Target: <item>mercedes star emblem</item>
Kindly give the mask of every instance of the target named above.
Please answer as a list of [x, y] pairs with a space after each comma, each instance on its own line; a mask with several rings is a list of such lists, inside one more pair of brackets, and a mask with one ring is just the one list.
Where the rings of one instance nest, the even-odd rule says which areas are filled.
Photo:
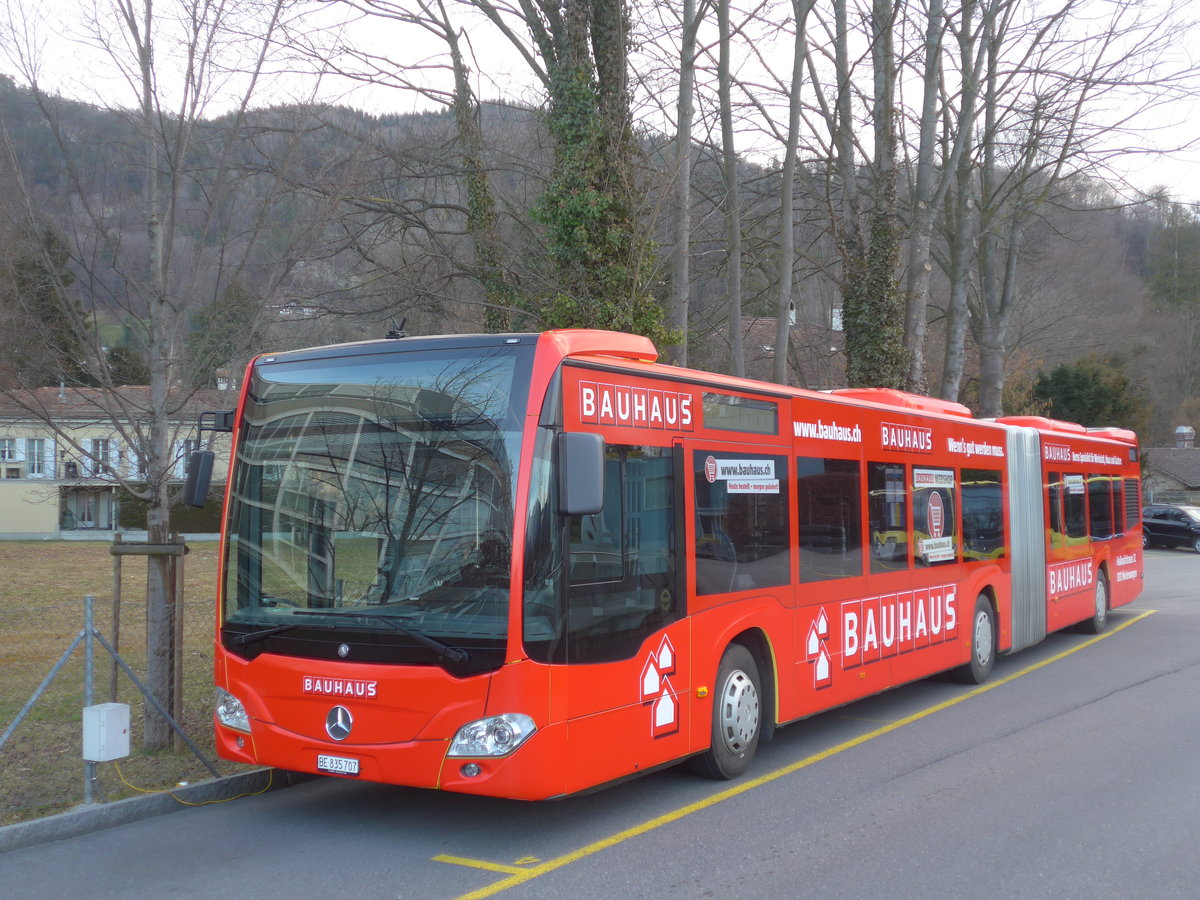
[[350, 734], [353, 724], [353, 717], [347, 708], [339, 705], [332, 708], [327, 715], [325, 723], [325, 729], [330, 738], [337, 741], [344, 741]]

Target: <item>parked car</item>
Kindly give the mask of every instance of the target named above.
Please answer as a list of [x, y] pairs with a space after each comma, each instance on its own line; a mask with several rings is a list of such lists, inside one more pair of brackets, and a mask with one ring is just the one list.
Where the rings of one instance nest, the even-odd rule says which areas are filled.
[[1188, 506], [1151, 505], [1143, 508], [1143, 547], [1161, 546], [1165, 547], [1186, 546], [1200, 553], [1200, 507]]

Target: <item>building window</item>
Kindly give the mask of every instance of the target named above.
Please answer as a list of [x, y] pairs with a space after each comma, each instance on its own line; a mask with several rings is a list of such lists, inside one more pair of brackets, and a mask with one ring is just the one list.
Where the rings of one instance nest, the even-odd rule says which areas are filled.
[[46, 442], [44, 438], [28, 438], [26, 442], [26, 457], [27, 471], [30, 476], [40, 476], [45, 474], [45, 464]]
[[0, 460], [9, 461], [16, 459], [16, 439], [12, 438], [0, 438]]
[[92, 458], [90, 469], [92, 475], [103, 475], [112, 473], [109, 461], [109, 447], [110, 443], [108, 439], [91, 439], [90, 444], [90, 454]]

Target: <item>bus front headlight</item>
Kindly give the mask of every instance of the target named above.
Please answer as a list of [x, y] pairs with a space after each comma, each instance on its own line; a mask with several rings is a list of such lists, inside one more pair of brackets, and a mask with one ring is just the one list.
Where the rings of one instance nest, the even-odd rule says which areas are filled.
[[503, 757], [513, 752], [537, 730], [532, 718], [524, 714], [508, 713], [474, 721], [460, 728], [451, 743], [448, 755], [452, 757]]
[[216, 717], [221, 724], [232, 729], [248, 733], [250, 730], [247, 713], [241, 701], [233, 695], [218, 686], [216, 692]]

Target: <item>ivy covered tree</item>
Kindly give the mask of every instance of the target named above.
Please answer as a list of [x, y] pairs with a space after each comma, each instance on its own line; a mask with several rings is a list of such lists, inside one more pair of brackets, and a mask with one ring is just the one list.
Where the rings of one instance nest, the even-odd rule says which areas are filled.
[[545, 120], [553, 145], [553, 167], [548, 184], [532, 214], [543, 227], [551, 289], [526, 301], [547, 328], [588, 327], [634, 332], [668, 344], [675, 339], [664, 324], [663, 285], [659, 282], [655, 247], [641, 216], [637, 145], [632, 130], [629, 88], [629, 18], [625, 0], [535, 0], [521, 4], [519, 18], [533, 40], [531, 47], [512, 25], [513, 8], [486, 0], [471, 1], [507, 36], [541, 82], [547, 96]]

